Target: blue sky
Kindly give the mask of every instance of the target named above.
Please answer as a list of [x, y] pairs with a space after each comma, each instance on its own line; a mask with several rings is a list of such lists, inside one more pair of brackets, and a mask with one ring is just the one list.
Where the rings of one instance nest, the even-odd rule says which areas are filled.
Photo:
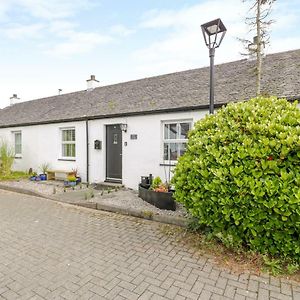
[[[205, 22], [218, 17], [222, 19], [228, 30], [223, 43], [216, 53], [216, 63], [220, 63], [240, 59], [243, 48], [237, 37], [253, 37], [244, 23], [244, 18], [248, 13], [249, 3], [244, 3], [240, 0], [189, 0], [183, 1], [175, 0], [153, 1], [113, 0], [0, 0], [0, 107], [8, 106], [11, 94], [17, 93], [24, 101], [57, 94], [59, 88], [63, 89], [63, 93], [86, 89], [86, 81], [92, 73], [104, 85], [199, 67], [208, 65], [208, 50], [205, 48], [201, 34], [200, 25]], [[273, 6], [271, 17], [276, 20], [271, 29], [271, 43], [265, 52], [270, 53], [300, 48], [300, 30], [298, 25], [300, 12], [300, 0], [278, 1]]]

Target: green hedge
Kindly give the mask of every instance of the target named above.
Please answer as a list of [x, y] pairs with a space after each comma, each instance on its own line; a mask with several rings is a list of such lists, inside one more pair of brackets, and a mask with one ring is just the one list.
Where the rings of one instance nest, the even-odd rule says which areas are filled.
[[182, 203], [199, 222], [199, 226], [204, 226], [215, 235], [231, 245], [244, 246], [251, 249], [274, 256], [288, 257], [300, 261], [300, 157], [300, 111], [295, 104], [291, 104], [284, 99], [258, 97], [247, 102], [231, 104], [219, 110], [215, 115], [207, 116], [195, 124], [195, 128], [190, 132], [187, 152], [178, 161], [173, 179], [176, 200]]

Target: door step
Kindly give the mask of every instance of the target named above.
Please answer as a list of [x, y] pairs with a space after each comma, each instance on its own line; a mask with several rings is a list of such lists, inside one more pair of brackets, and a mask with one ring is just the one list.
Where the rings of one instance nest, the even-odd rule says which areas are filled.
[[120, 189], [124, 188], [124, 185], [120, 183], [106, 182], [100, 182], [102, 183], [97, 183], [93, 184], [93, 188], [97, 190], [107, 190], [116, 189]]

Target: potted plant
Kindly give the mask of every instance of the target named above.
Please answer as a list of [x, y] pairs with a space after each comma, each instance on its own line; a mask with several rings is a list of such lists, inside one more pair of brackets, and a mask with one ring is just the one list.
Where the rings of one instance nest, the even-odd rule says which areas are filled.
[[73, 168], [72, 171], [76, 179], [76, 184], [77, 186], [80, 182], [81, 184], [81, 178], [78, 174], [78, 169], [77, 168]]
[[36, 180], [37, 174], [36, 172], [32, 172], [32, 173], [29, 179], [32, 181], [35, 181]]
[[42, 174], [39, 175], [40, 179], [43, 180], [47, 180], [47, 172], [49, 169], [49, 165], [50, 167], [49, 163], [43, 163], [40, 168], [42, 170]]
[[174, 210], [176, 210], [176, 204], [173, 197], [173, 193], [170, 189], [169, 185], [167, 183], [163, 183], [160, 177], [155, 177], [152, 182], [152, 183], [149, 188], [144, 187], [141, 183], [139, 186], [139, 197], [151, 204], [161, 209]]
[[76, 178], [73, 174], [72, 176], [68, 176], [67, 181], [64, 181], [64, 185], [66, 186], [75, 187], [76, 185]]

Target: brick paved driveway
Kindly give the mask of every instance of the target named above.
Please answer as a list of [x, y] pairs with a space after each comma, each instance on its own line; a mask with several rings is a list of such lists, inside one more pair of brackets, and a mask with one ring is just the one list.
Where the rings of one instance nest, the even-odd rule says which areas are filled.
[[172, 244], [168, 237], [163, 236], [160, 232], [158, 224], [127, 217], [78, 208], [41, 199], [0, 191], [0, 299], [170, 299], [300, 299], [300, 286], [289, 282], [268, 277], [260, 277], [245, 275], [238, 276], [220, 270], [205, 258], [200, 257], [188, 250]]

